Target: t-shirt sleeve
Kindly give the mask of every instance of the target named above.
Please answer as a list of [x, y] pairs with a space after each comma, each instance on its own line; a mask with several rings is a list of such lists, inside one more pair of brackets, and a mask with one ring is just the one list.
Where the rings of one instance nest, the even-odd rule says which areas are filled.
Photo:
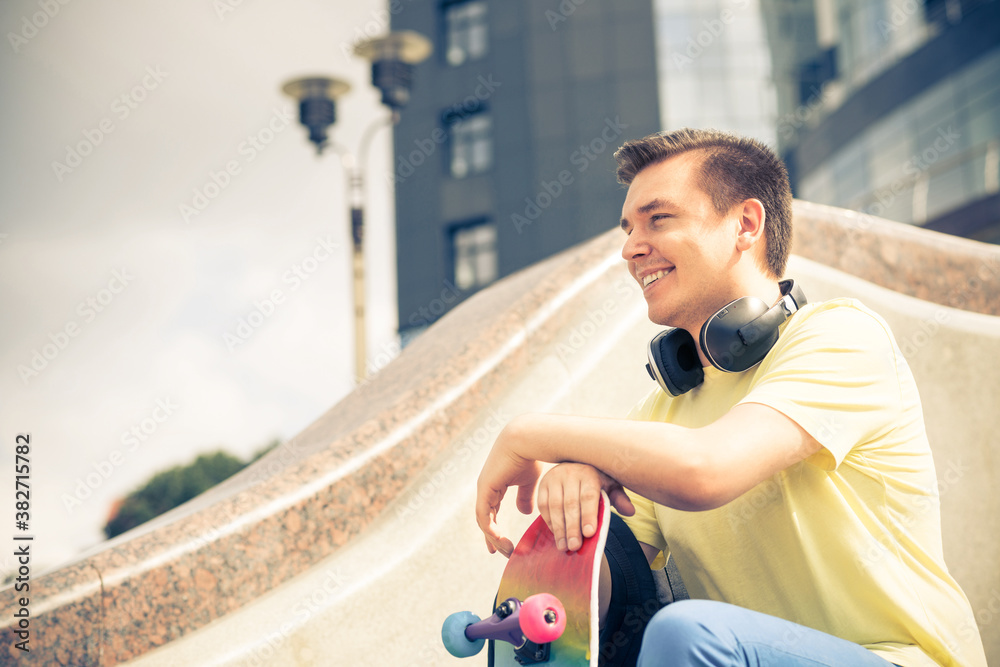
[[657, 521], [653, 502], [627, 489], [625, 490], [635, 507], [636, 511], [634, 515], [630, 517], [622, 516], [624, 521], [638, 541], [653, 546], [662, 551], [667, 550], [667, 545]]
[[853, 448], [861, 448], [892, 427], [901, 410], [901, 396], [897, 368], [899, 351], [884, 320], [852, 300], [836, 300], [801, 313], [806, 319], [794, 326], [794, 319], [765, 359], [742, 403], [758, 403], [772, 407], [795, 421], [821, 444], [823, 449], [807, 460], [827, 470], [836, 469]]

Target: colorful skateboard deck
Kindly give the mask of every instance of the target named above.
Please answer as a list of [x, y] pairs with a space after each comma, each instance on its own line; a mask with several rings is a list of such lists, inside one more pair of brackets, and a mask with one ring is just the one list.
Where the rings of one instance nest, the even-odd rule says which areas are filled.
[[[582, 548], [575, 552], [560, 551], [556, 547], [553, 535], [540, 516], [535, 520], [521, 538], [509, 560], [502, 577], [497, 596], [498, 604], [511, 597], [522, 601], [535, 594], [548, 593], [559, 599], [565, 611], [566, 625], [561, 637], [548, 645], [549, 655], [544, 664], [554, 667], [597, 667], [599, 650], [598, 585], [600, 567], [608, 532], [608, 497], [602, 491], [598, 515], [598, 529], [594, 536], [585, 539]], [[520, 667], [521, 663], [516, 659], [514, 645], [504, 641], [492, 641], [490, 667]]]

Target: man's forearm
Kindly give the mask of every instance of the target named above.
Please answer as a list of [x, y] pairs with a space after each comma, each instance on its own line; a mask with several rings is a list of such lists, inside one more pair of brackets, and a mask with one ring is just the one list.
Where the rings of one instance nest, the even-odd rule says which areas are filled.
[[680, 509], [699, 510], [710, 500], [710, 489], [704, 488], [701, 472], [709, 467], [692, 444], [691, 430], [665, 423], [532, 414], [519, 417], [512, 421], [504, 431], [508, 446], [522, 458], [552, 463], [575, 462], [588, 464], [607, 474], [626, 487], [657, 502]]
[[713, 423], [696, 429], [661, 422], [554, 415], [524, 415], [510, 421], [502, 437], [517, 456], [527, 460], [559, 463], [571, 461], [591, 465], [627, 488], [659, 504], [683, 510], [698, 511], [722, 506], [779, 471], [819, 451], [821, 445], [799, 425], [780, 412], [763, 404], [739, 404]]
[[694, 429], [661, 422], [605, 419], [555, 415], [524, 415], [509, 422], [490, 451], [477, 484], [476, 517], [490, 549], [510, 554], [514, 544], [497, 530], [496, 517], [508, 488], [517, 487], [517, 508], [524, 513], [531, 513], [543, 463], [577, 462], [603, 475], [604, 479], [590, 479], [587, 487], [568, 488], [575, 509], [563, 514], [564, 498], [549, 495], [544, 499], [553, 531], [576, 543], [590, 524], [579, 523], [581, 501], [593, 511], [595, 489], [607, 490], [617, 508], [631, 504], [621, 489], [621, 485], [656, 503], [681, 510], [696, 511], [712, 509], [724, 505], [780, 471], [818, 452], [823, 446], [801, 426], [782, 413], [764, 404], [741, 403], [711, 424]]

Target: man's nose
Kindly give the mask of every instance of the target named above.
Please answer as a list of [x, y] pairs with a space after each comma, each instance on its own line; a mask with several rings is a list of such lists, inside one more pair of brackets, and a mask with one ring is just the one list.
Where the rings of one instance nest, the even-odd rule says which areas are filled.
[[628, 236], [623, 246], [622, 257], [627, 261], [632, 261], [649, 253], [648, 244], [636, 227]]

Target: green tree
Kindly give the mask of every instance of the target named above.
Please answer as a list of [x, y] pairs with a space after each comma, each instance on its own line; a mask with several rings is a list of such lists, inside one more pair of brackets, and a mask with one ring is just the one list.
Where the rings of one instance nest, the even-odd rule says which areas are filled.
[[176, 466], [155, 474], [142, 486], [122, 500], [104, 527], [104, 533], [109, 539], [164, 513], [196, 496], [228, 478], [272, 449], [279, 443], [275, 440], [257, 452], [246, 462], [222, 450], [198, 456], [192, 464]]

